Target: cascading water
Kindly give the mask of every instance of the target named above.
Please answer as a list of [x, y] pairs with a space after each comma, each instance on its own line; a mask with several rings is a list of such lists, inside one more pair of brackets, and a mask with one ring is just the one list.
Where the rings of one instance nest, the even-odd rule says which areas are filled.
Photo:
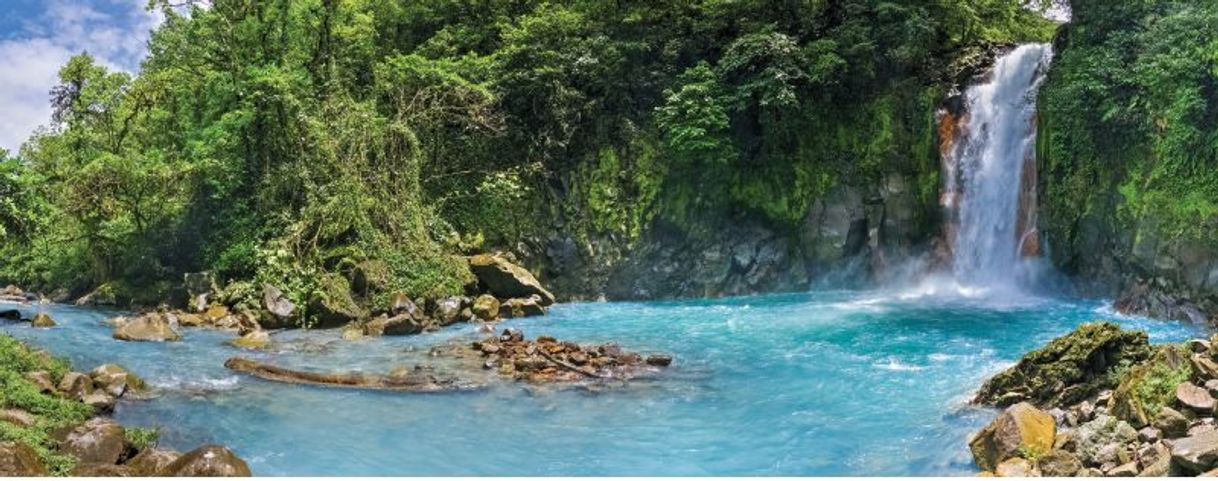
[[991, 288], [1019, 287], [1033, 271], [1027, 258], [1039, 256], [1040, 239], [1035, 226], [1035, 107], [1036, 95], [1052, 55], [1051, 47], [1045, 43], [1020, 46], [997, 60], [988, 81], [967, 88], [965, 96], [965, 116], [955, 121], [959, 135], [944, 145], [944, 207], [950, 212], [948, 237], [953, 255], [953, 268], [956, 281], [963, 285]]

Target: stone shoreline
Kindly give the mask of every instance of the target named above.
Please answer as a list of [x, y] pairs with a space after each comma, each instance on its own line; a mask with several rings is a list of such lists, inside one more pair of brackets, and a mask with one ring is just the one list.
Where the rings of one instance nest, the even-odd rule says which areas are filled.
[[1150, 345], [1144, 332], [1125, 331], [1110, 322], [1089, 323], [1024, 356], [1018, 363], [985, 382], [973, 402], [1006, 408], [995, 420], [972, 437], [968, 443], [982, 476], [1105, 476], [1218, 476], [1218, 401], [1218, 338], [1192, 340], [1179, 344]]

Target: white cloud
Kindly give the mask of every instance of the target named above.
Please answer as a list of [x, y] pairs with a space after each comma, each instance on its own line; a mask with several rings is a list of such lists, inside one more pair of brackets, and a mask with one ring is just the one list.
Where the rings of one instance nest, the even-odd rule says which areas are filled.
[[0, 110], [0, 147], [14, 153], [35, 129], [50, 122], [49, 91], [56, 82], [59, 68], [73, 55], [85, 51], [90, 52], [103, 64], [112, 69], [134, 72], [145, 54], [149, 31], [159, 24], [161, 18], [143, 10], [146, 0], [52, 0], [45, 3], [45, 10], [41, 16], [25, 22], [25, 31], [8, 40], [0, 41]]

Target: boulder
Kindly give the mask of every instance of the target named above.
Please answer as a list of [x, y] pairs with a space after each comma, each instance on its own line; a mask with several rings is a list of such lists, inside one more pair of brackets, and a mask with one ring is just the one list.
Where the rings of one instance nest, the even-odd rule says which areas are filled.
[[498, 297], [509, 298], [527, 298], [534, 295], [539, 296], [541, 306], [547, 306], [555, 303], [555, 297], [541, 285], [531, 273], [499, 256], [486, 254], [470, 256], [469, 261], [471, 270], [481, 283], [493, 294]]
[[1019, 477], [1023, 478], [1030, 477], [1039, 477], [1040, 474], [1029, 460], [1021, 458], [1010, 458], [1000, 463], [994, 470], [994, 474], [999, 477]]
[[1136, 427], [1145, 426], [1156, 417], [1161, 408], [1170, 404], [1175, 400], [1175, 391], [1178, 384], [1192, 378], [1193, 370], [1187, 352], [1178, 346], [1166, 345], [1159, 347], [1148, 361], [1129, 368], [1120, 379], [1107, 406], [1110, 413]]
[[1151, 350], [1146, 333], [1138, 331], [1123, 331], [1115, 324], [1104, 322], [1082, 324], [1073, 332], [1055, 339], [1045, 346], [1027, 354], [1014, 366], [993, 377], [982, 386], [974, 401], [983, 404], [1005, 406], [1024, 401], [1043, 406], [1056, 405], [1071, 405], [1088, 398], [1104, 389], [1113, 387], [1110, 372], [1119, 366], [1136, 364], [1149, 357]]
[[143, 391], [148, 387], [143, 380], [123, 367], [116, 364], [104, 364], [91, 371], [90, 376], [96, 387], [115, 397], [121, 397], [129, 391]]
[[541, 306], [537, 297], [535, 296], [525, 299], [516, 298], [509, 299], [501, 303], [498, 316], [505, 319], [510, 318], [515, 318], [544, 315], [545, 313], [545, 307]]
[[1021, 452], [1031, 452], [1047, 453], [1052, 450], [1055, 438], [1056, 428], [1052, 417], [1028, 403], [1018, 403], [1008, 408], [987, 426], [973, 436], [969, 443], [970, 449], [977, 464], [982, 470], [989, 471], [996, 469], [1000, 463], [1006, 459], [1019, 456]]
[[157, 475], [162, 476], [185, 477], [248, 477], [252, 475], [247, 463], [226, 447], [215, 445], [207, 445], [185, 453], [163, 468]]
[[472, 313], [477, 317], [485, 321], [492, 321], [498, 317], [500, 309], [500, 303], [495, 297], [488, 295], [481, 295], [474, 300], [472, 308]]
[[1135, 441], [1138, 437], [1137, 431], [1127, 423], [1114, 417], [1102, 414], [1096, 416], [1094, 420], [1077, 427], [1075, 438], [1076, 454], [1085, 465], [1100, 465], [1107, 461], [1116, 461], [1120, 458], [1126, 444]]
[[1174, 442], [1170, 449], [1172, 467], [1180, 471], [1191, 473], [1202, 473], [1218, 466], [1218, 431], [1211, 430], [1197, 435], [1179, 439]]
[[229, 307], [221, 304], [212, 304], [203, 311], [202, 315], [205, 325], [213, 327], [224, 322], [224, 319], [230, 315]]
[[80, 398], [80, 401], [94, 408], [94, 412], [104, 414], [112, 413], [117, 402], [117, 398], [103, 391], [96, 391]]
[[1053, 477], [1067, 477], [1074, 476], [1077, 472], [1083, 468], [1081, 461], [1073, 454], [1068, 451], [1060, 449], [1056, 449], [1040, 457], [1037, 461], [1037, 466], [1044, 476]]
[[80, 463], [73, 467], [70, 473], [72, 477], [101, 478], [135, 477], [142, 475], [134, 469], [125, 465], [121, 465], [94, 463]]
[[469, 303], [468, 298], [458, 297], [453, 296], [445, 298], [437, 301], [433, 317], [438, 321], [441, 326], [446, 326], [469, 319], [462, 316], [465, 305]]
[[48, 328], [53, 327], [57, 325], [56, 323], [50, 315], [44, 312], [40, 312], [35, 315], [31, 322], [33, 327], [38, 328]]
[[155, 476], [183, 455], [179, 452], [167, 449], [153, 448], [148, 448], [141, 451], [135, 456], [123, 464], [134, 470], [138, 476]]
[[427, 326], [425, 322], [417, 320], [408, 314], [400, 314], [392, 317], [382, 316], [367, 322], [364, 326], [364, 334], [370, 336], [393, 335], [411, 335], [421, 333]]
[[75, 305], [82, 306], [115, 306], [117, 302], [114, 290], [109, 284], [103, 284], [91, 292], [80, 298], [75, 301]]
[[1179, 383], [1175, 390], [1175, 396], [1176, 400], [1180, 405], [1197, 413], [1210, 413], [1214, 411], [1215, 400], [1206, 389], [1197, 386], [1189, 382]]
[[63, 376], [58, 386], [58, 390], [63, 393], [65, 397], [75, 400], [81, 400], [86, 396], [93, 393], [95, 388], [94, 383], [89, 376], [78, 372], [69, 372]]
[[334, 274], [326, 274], [320, 278], [317, 290], [312, 296], [309, 302], [309, 309], [318, 323], [319, 327], [337, 327], [352, 321], [367, 318], [368, 314], [355, 300], [347, 280], [341, 276]]
[[1116, 467], [1106, 472], [1106, 475], [1112, 477], [1134, 477], [1139, 473], [1138, 466], [1136, 462], [1131, 461]]
[[269, 284], [263, 284], [263, 308], [279, 320], [286, 320], [292, 318], [296, 311], [296, 305], [289, 300], [279, 288]]
[[25, 373], [24, 378], [33, 384], [38, 388], [40, 393], [56, 393], [56, 384], [53, 380], [51, 373], [47, 371], [33, 371]]
[[73, 429], [67, 436], [60, 449], [64, 452], [75, 457], [82, 463], [116, 464], [127, 449], [125, 433], [123, 427], [111, 420], [103, 418], [93, 418], [84, 424]]
[[126, 318], [120, 321], [113, 334], [113, 338], [125, 341], [154, 342], [166, 342], [179, 341], [182, 337], [170, 324], [165, 315], [157, 313], [149, 313], [133, 318]]
[[672, 356], [664, 354], [656, 354], [654, 355], [650, 355], [647, 357], [645, 362], [649, 365], [655, 366], [664, 367], [671, 365], [672, 361]]
[[0, 319], [3, 319], [13, 321], [17, 321], [21, 320], [22, 316], [20, 311], [15, 309], [0, 309]]
[[47, 476], [49, 473], [35, 451], [26, 444], [12, 441], [0, 442], [0, 476], [7, 477], [34, 477]]
[[258, 330], [252, 331], [227, 342], [232, 346], [244, 349], [252, 349], [256, 350], [266, 348], [270, 343], [270, 335], [265, 331]]

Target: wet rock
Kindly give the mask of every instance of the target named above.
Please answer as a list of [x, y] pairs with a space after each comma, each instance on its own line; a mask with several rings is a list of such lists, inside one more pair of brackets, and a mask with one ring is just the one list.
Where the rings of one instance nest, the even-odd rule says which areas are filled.
[[1176, 440], [1170, 448], [1172, 464], [1174, 468], [1191, 473], [1199, 473], [1207, 471], [1218, 466], [1218, 431], [1211, 431], [1197, 435]]
[[34, 477], [47, 476], [49, 473], [35, 451], [26, 444], [12, 441], [0, 442], [0, 476], [7, 477]]
[[33, 327], [38, 328], [48, 328], [53, 327], [57, 325], [50, 315], [44, 312], [40, 312], [35, 315], [31, 322]]
[[273, 316], [281, 321], [291, 319], [296, 312], [296, 305], [289, 300], [284, 294], [281, 289], [269, 284], [263, 284], [263, 308]]
[[555, 297], [541, 285], [531, 273], [499, 256], [484, 254], [469, 257], [469, 262], [471, 270], [481, 283], [487, 287], [490, 292], [499, 297], [510, 298], [527, 298], [534, 295], [538, 296], [540, 305], [547, 306], [555, 303]]
[[127, 448], [124, 428], [111, 420], [103, 418], [94, 418], [72, 430], [67, 436], [61, 448], [66, 454], [74, 456], [82, 463], [116, 464]]
[[87, 375], [77, 372], [68, 372], [61, 380], [57, 389], [70, 399], [79, 400], [93, 392], [95, 388], [92, 379]]
[[974, 400], [976, 403], [1005, 406], [1026, 400], [1038, 405], [1071, 405], [1092, 396], [1104, 389], [1112, 388], [1109, 371], [1122, 364], [1134, 364], [1147, 358], [1151, 352], [1146, 333], [1137, 331], [1123, 331], [1117, 325], [1107, 322], [1085, 323], [1069, 334], [1055, 339], [1045, 346], [1027, 354], [1014, 366], [998, 374], [985, 383]]
[[1051, 416], [1028, 403], [1019, 403], [1008, 408], [987, 426], [973, 436], [969, 443], [969, 447], [978, 466], [983, 470], [994, 470], [1002, 461], [1019, 455], [1020, 450], [1037, 450], [1042, 453], [1048, 453], [1053, 447], [1055, 436], [1055, 424]]
[[19, 310], [13, 309], [0, 309], [0, 319], [8, 320], [13, 321], [17, 321], [21, 320], [21, 314]]
[[116, 339], [127, 341], [150, 342], [171, 342], [180, 340], [181, 336], [170, 324], [166, 317], [158, 313], [149, 313], [133, 318], [125, 318], [118, 321], [113, 336]]
[[40, 393], [56, 393], [56, 385], [50, 373], [46, 371], [33, 371], [25, 373], [24, 377], [38, 388]]
[[367, 337], [365, 333], [365, 325], [353, 322], [343, 327], [341, 331], [341, 336], [343, 340], [352, 341], [363, 339]]
[[1208, 391], [1189, 382], [1179, 384], [1176, 388], [1175, 393], [1176, 400], [1184, 407], [1199, 413], [1208, 413], [1213, 412], [1215, 401]]
[[141, 451], [135, 456], [123, 464], [134, 470], [137, 475], [142, 476], [155, 476], [164, 470], [171, 464], [183, 455], [179, 452], [167, 449], [153, 448], [148, 448]]
[[252, 475], [247, 463], [226, 447], [215, 445], [204, 446], [183, 454], [159, 472], [157, 476], [192, 477], [247, 477]]
[[999, 477], [1039, 477], [1041, 473], [1036, 469], [1031, 462], [1026, 459], [1020, 458], [1011, 458], [1001, 462], [994, 470], [995, 475]]
[[494, 320], [498, 317], [500, 309], [500, 304], [498, 300], [492, 296], [488, 295], [481, 295], [474, 300], [472, 308], [472, 313], [477, 317], [488, 322]]
[[1107, 471], [1106, 475], [1113, 477], [1132, 477], [1138, 475], [1138, 467], [1136, 462], [1128, 462]]
[[[1106, 415], [1097, 415], [1095, 419], [1080, 426], [1076, 431], [1076, 452], [1082, 462], [1086, 465], [1099, 465], [1105, 462], [1113, 462], [1118, 460], [1125, 445], [1137, 439], [1138, 434], [1129, 424], [1114, 417]], [[1110, 446], [1116, 446], [1120, 450], [1104, 450]]]
[[1177, 346], [1165, 345], [1159, 347], [1150, 359], [1143, 363], [1129, 368], [1121, 378], [1108, 405], [1111, 414], [1137, 427], [1145, 426], [1158, 415], [1157, 408], [1171, 403], [1174, 399], [1174, 391], [1159, 388], [1165, 384], [1169, 386], [1192, 377], [1192, 367], [1186, 352]]
[[33, 415], [26, 411], [18, 409], [2, 409], [0, 412], [0, 422], [2, 422], [22, 427], [31, 427], [36, 423], [36, 419]]
[[80, 401], [95, 409], [95, 413], [106, 414], [112, 413], [117, 402], [117, 398], [103, 391], [96, 391], [82, 397]]
[[115, 397], [120, 397], [129, 391], [142, 391], [147, 388], [146, 383], [140, 378], [123, 367], [116, 364], [105, 364], [91, 371], [90, 376], [96, 387]]
[[427, 373], [410, 373], [406, 375], [393, 375], [387, 376], [359, 373], [322, 373], [294, 370], [257, 362], [245, 358], [233, 357], [224, 362], [226, 368], [266, 380], [294, 384], [312, 385], [332, 387], [413, 392], [439, 392], [463, 390], [478, 387], [460, 383], [455, 379], [438, 377]]
[[1073, 476], [1083, 468], [1081, 461], [1073, 454], [1068, 451], [1060, 449], [1056, 449], [1037, 459], [1037, 466], [1044, 476], [1053, 477], [1068, 477]]
[[505, 342], [522, 342], [524, 338], [523, 332], [517, 329], [509, 328], [504, 330], [500, 336], [500, 341]]
[[673, 360], [671, 356], [662, 354], [658, 354], [654, 355], [651, 355], [646, 358], [646, 364], [654, 366], [660, 366], [662, 367], [671, 365], [672, 361]]
[[391, 336], [402, 335], [411, 335], [423, 332], [426, 327], [426, 323], [418, 320], [407, 314], [400, 314], [392, 317], [382, 316], [367, 322], [364, 326], [364, 334], [370, 336], [378, 336], [387, 335]]
[[266, 348], [270, 343], [270, 335], [265, 331], [260, 330], [251, 332], [227, 342], [237, 348], [257, 350]]

